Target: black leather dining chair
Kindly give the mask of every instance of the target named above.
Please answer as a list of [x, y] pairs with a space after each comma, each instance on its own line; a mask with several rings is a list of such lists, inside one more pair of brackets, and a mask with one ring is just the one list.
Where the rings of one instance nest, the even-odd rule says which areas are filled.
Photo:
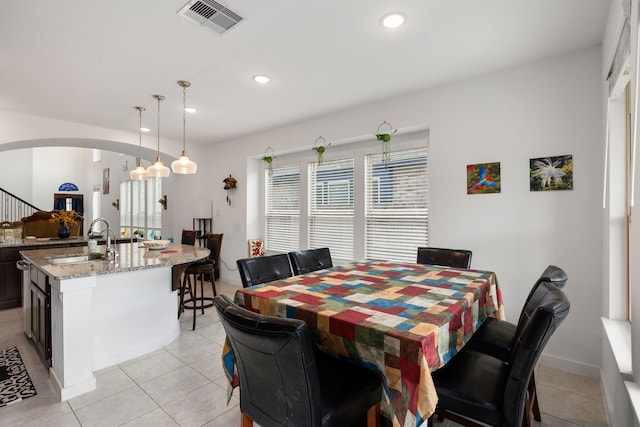
[[[465, 347], [442, 368], [432, 374], [438, 397], [435, 415], [440, 418], [447, 418], [466, 426], [480, 426], [480, 423], [501, 427], [517, 427], [527, 424], [531, 410], [531, 400], [528, 396], [530, 380], [539, 357], [552, 334], [568, 315], [570, 308], [570, 304], [565, 294], [547, 281], [539, 285], [548, 288], [527, 320], [517, 338], [507, 361]], [[429, 426], [433, 425], [433, 415], [429, 420]]]
[[333, 264], [329, 247], [323, 247], [325, 248], [309, 249], [291, 252], [288, 253], [294, 275], [299, 275], [327, 268], [333, 267]]
[[232, 303], [228, 297], [220, 295], [214, 301], [235, 358], [240, 384], [240, 407], [242, 415], [242, 425], [246, 427], [252, 426], [254, 421], [263, 426], [351, 426], [366, 415], [368, 427], [380, 425], [381, 378], [375, 372], [314, 350], [308, 328], [304, 320], [265, 316], [246, 310]]
[[278, 254], [276, 255], [240, 259], [236, 261], [243, 286], [248, 287], [273, 281], [290, 277], [293, 275], [287, 254]]
[[544, 281], [552, 284], [559, 289], [563, 288], [567, 281], [567, 275], [564, 270], [554, 265], [549, 265], [544, 271], [532, 287], [521, 311], [517, 324], [491, 317], [487, 318], [476, 332], [472, 336], [466, 346], [475, 350], [483, 352], [506, 361], [510, 355], [514, 342], [529, 318], [536, 308], [540, 300], [551, 287], [541, 286]]
[[[507, 362], [517, 338], [537, 307], [539, 302], [550, 289], [556, 288], [560, 289], [564, 287], [568, 279], [566, 272], [561, 268], [554, 265], [549, 265], [535, 282], [526, 299], [517, 324], [491, 317], [486, 319], [481, 326], [472, 336], [466, 346], [467, 348], [485, 353]], [[535, 382], [535, 374], [532, 374], [530, 388], [533, 414], [536, 421], [540, 421], [541, 417]], [[543, 283], [549, 283], [554, 286], [542, 286]]]
[[429, 247], [418, 247], [417, 252], [417, 263], [419, 264], [438, 265], [439, 266], [469, 269], [471, 264], [472, 252], [467, 250]]

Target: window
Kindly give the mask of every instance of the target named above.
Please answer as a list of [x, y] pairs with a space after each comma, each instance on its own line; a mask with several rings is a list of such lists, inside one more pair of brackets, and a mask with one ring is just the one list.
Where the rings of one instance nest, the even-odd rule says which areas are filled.
[[309, 189], [308, 246], [312, 248], [325, 247], [330, 247], [333, 257], [353, 260], [354, 212], [354, 158], [331, 161], [326, 161], [319, 165], [315, 162], [308, 163]]
[[369, 259], [380, 259], [396, 261], [406, 261], [416, 257], [416, 248], [427, 243], [428, 227], [428, 210], [427, 157], [426, 148], [415, 149], [392, 152], [388, 162], [382, 162], [382, 154], [370, 154], [366, 156], [365, 174], [365, 214], [366, 218], [365, 235], [366, 248], [365, 257]]
[[427, 132], [413, 134], [401, 141], [396, 140], [391, 157], [387, 162], [383, 162], [379, 144], [367, 142], [355, 143], [337, 148], [318, 165], [315, 156], [300, 154], [279, 156], [279, 166], [273, 166], [272, 175], [265, 171], [265, 250], [272, 252], [285, 252], [307, 248], [329, 247], [333, 258], [342, 261], [368, 258], [407, 262], [415, 262], [417, 247], [428, 243], [428, 209], [427, 148], [425, 142], [418, 141], [416, 137], [428, 136]]
[[92, 197], [92, 221], [100, 217], [101, 217], [100, 203], [101, 199], [101, 188], [100, 184], [93, 186]]
[[300, 233], [300, 169], [298, 164], [281, 167], [273, 167], [271, 175], [265, 170], [266, 192], [266, 205], [265, 209], [266, 219], [265, 248], [270, 251], [286, 252], [300, 249], [299, 237]]
[[141, 230], [146, 238], [152, 238], [161, 235], [162, 223], [162, 206], [158, 201], [162, 197], [161, 178], [152, 178], [145, 181], [123, 181], [120, 185], [120, 215], [121, 233], [127, 232], [132, 237], [134, 232]]

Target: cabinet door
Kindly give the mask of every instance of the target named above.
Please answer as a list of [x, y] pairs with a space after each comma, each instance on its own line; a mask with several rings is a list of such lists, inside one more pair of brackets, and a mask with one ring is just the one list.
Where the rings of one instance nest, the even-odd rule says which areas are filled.
[[19, 307], [22, 305], [22, 275], [16, 266], [16, 262], [21, 258], [17, 249], [11, 248], [0, 249], [0, 309]]
[[32, 284], [30, 288], [31, 309], [31, 328], [32, 338], [37, 349], [44, 361], [48, 359], [47, 338], [47, 301], [46, 294], [43, 292], [36, 286]]

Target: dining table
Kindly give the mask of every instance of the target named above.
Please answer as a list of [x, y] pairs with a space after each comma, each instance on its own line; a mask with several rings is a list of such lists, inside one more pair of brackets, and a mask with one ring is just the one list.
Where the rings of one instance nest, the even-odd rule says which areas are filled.
[[[380, 374], [384, 388], [381, 409], [382, 414], [394, 426], [411, 427], [424, 425], [435, 410], [437, 403], [437, 394], [430, 373], [443, 366], [459, 351], [486, 319], [491, 316], [504, 320], [504, 307], [495, 272], [461, 269], [431, 265], [369, 260], [342, 265], [239, 290], [235, 293], [234, 302], [247, 309], [265, 315], [303, 319], [312, 333], [313, 341], [320, 349], [376, 371]], [[223, 350], [222, 362], [232, 390], [239, 383], [231, 349], [227, 342]]]

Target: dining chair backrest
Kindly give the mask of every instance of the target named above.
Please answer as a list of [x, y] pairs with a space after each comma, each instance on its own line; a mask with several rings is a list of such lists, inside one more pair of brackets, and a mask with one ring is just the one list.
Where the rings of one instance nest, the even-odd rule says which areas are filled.
[[562, 289], [565, 285], [568, 279], [567, 273], [561, 268], [554, 265], [549, 265], [543, 272], [540, 277], [539, 280], [553, 283], [558, 289]]
[[244, 288], [273, 281], [290, 277], [293, 275], [287, 254], [279, 254], [275, 255], [241, 259], [237, 260], [237, 264], [242, 282]]
[[181, 240], [181, 244], [194, 246], [196, 241], [197, 235], [197, 231], [195, 230], [191, 230], [183, 229], [182, 231]]
[[436, 265], [440, 266], [469, 269], [471, 264], [472, 253], [470, 250], [426, 247], [418, 247], [417, 252], [417, 263], [420, 264]]
[[240, 403], [241, 411], [262, 426], [320, 426], [322, 413], [320, 387], [315, 357], [309, 332], [304, 321], [296, 319], [265, 316], [246, 310], [234, 304], [225, 296], [216, 296], [214, 302], [234, 354], [240, 382]]
[[214, 266], [218, 266], [220, 257], [221, 250], [221, 246], [223, 235], [223, 233], [207, 233], [206, 238], [206, 246], [208, 250], [209, 248], [210, 253], [207, 258], [209, 261], [213, 261]]
[[299, 251], [289, 252], [289, 256], [294, 276], [295, 275], [299, 275], [327, 268], [333, 267], [330, 251], [328, 247], [324, 247], [324, 248], [310, 249]]
[[548, 282], [541, 282], [541, 286], [548, 287], [531, 316], [527, 320], [512, 349], [509, 361], [506, 366], [508, 370], [503, 397], [502, 413], [505, 421], [502, 425], [519, 426], [523, 418], [525, 407], [525, 399], [531, 376], [542, 351], [553, 333], [567, 316], [570, 310], [570, 303], [564, 293]]
[[[565, 286], [568, 279], [566, 272], [562, 269], [553, 265], [549, 265], [534, 284], [526, 300], [521, 312], [517, 325], [514, 337], [514, 341], [518, 337], [528, 320], [533, 314], [536, 309], [547, 292], [555, 288], [559, 289]], [[552, 285], [551, 286], [545, 285], [543, 286], [544, 283]]]

